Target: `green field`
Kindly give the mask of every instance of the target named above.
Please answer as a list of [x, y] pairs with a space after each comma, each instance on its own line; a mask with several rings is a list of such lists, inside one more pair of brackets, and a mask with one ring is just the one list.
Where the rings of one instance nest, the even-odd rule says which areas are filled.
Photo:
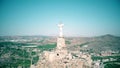
[[[21, 46], [29, 46], [29, 44], [22, 43], [10, 42], [0, 42], [0, 68], [13, 67], [18, 68], [16, 67], [20, 67], [18, 66], [28, 68], [30, 67], [31, 59], [32, 58], [33, 58], [32, 63], [32, 64], [36, 64], [39, 59], [38, 53], [40, 53], [44, 51], [49, 50], [49, 51], [56, 47], [56, 43], [52, 44], [48, 44], [40, 45], [34, 48], [35, 47], [31, 48], [24, 48]], [[36, 49], [40, 50], [40, 52], [35, 52], [31, 50]], [[30, 45], [31, 47], [31, 44]], [[35, 57], [32, 57], [33, 56]]]

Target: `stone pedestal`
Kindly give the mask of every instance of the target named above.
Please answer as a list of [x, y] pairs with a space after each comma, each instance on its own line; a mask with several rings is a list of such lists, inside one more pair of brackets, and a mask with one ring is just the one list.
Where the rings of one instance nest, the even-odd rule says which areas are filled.
[[57, 40], [57, 49], [61, 49], [66, 47], [65, 43], [65, 39], [62, 37], [58, 37]]
[[55, 51], [55, 52], [57, 55], [56, 59], [57, 58], [60, 59], [65, 58], [66, 54], [67, 56], [67, 51], [65, 43], [65, 41], [64, 37], [58, 37], [57, 40], [57, 47]]

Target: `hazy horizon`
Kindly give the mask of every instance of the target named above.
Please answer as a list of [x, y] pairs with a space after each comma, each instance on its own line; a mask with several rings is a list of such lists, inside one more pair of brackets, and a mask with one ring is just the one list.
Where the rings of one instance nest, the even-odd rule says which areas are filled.
[[[6, 35], [2, 36], [2, 34], [0, 37], [11, 37], [9, 36], [13, 37], [17, 37], [18, 36], [18, 37], [22, 36], [20, 37], [24, 36], [22, 37], [26, 36], [30, 36], [33, 37], [31, 36], [35, 37], [33, 36], [38, 37], [36, 36], [40, 37], [44, 36], [42, 37], [58, 37], [59, 35]], [[100, 35], [90, 36], [86, 36], [82, 35], [78, 36], [68, 36], [64, 35], [64, 37], [94, 37], [107, 36], [111, 36], [120, 37], [120, 36], [109, 34], [103, 34], [105, 35]]]
[[58, 36], [59, 30], [57, 24], [59, 24], [61, 22], [65, 25], [63, 28], [64, 37], [65, 36], [82, 36], [87, 37], [104, 35], [109, 34], [117, 36], [120, 36], [120, 1], [118, 0], [95, 0], [0, 0], [0, 36], [14, 36], [19, 35], [17, 36], [34, 35], [53, 36]]

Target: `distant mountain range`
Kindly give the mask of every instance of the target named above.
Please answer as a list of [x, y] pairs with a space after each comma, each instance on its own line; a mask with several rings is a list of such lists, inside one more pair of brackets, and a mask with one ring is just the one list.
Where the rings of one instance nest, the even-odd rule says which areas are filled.
[[106, 35], [101, 36], [97, 37], [94, 37], [95, 40], [93, 42], [89, 43], [89, 46], [96, 49], [105, 50], [120, 50], [120, 37], [115, 36], [108, 34]]
[[94, 37], [85, 37], [79, 38], [80, 43], [81, 41], [80, 45], [77, 46], [81, 46], [79, 47], [84, 48], [86, 46], [87, 46], [86, 49], [96, 51], [94, 52], [108, 51], [112, 50], [113, 51], [120, 51], [120, 37], [115, 36], [108, 34], [106, 35]]

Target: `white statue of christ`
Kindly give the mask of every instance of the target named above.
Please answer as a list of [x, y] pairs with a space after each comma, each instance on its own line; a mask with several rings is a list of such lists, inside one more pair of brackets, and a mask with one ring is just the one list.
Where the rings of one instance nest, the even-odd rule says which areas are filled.
[[58, 26], [60, 30], [59, 37], [63, 37], [63, 28], [64, 24], [58, 24]]

